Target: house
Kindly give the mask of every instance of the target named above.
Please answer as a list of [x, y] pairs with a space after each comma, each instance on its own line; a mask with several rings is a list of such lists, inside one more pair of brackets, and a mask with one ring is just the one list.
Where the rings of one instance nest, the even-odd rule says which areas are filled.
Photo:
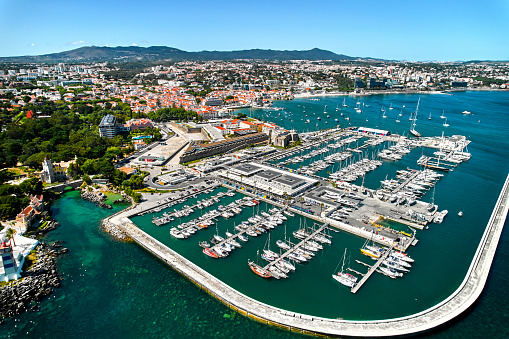
[[137, 150], [138, 150], [147, 146], [147, 145], [144, 140], [140, 139], [139, 140], [135, 140], [133, 141], [134, 149]]
[[222, 134], [220, 135], [224, 135], [228, 133], [227, 132], [226, 128], [225, 128], [221, 126], [215, 126], [215, 128]]
[[130, 130], [131, 131], [138, 129], [145, 129], [149, 127], [153, 128], [153, 124], [151, 120], [149, 119], [132, 119], [128, 121], [127, 122], [124, 126]]
[[240, 121], [241, 120], [237, 119], [230, 120], [227, 119], [222, 121], [222, 127], [223, 127], [228, 130], [231, 130], [239, 128]]
[[46, 183], [52, 183], [60, 181], [65, 181], [66, 177], [66, 173], [65, 173], [64, 169], [57, 164], [53, 164], [51, 160], [47, 157], [46, 156], [42, 164], [43, 170], [42, 168], [41, 177], [42, 181]]
[[42, 195], [34, 195], [30, 197], [30, 201], [29, 205], [20, 212], [16, 217], [16, 222], [20, 223], [26, 227], [29, 227], [34, 221], [36, 216], [43, 212], [44, 208], [44, 203]]

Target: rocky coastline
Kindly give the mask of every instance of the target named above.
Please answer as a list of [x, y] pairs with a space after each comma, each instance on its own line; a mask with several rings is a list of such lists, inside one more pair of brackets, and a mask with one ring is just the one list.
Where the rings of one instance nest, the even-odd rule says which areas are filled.
[[95, 203], [99, 207], [111, 209], [112, 207], [113, 206], [107, 204], [102, 201], [106, 199], [106, 197], [104, 194], [100, 194], [83, 190], [81, 194], [81, 198]]
[[23, 273], [23, 277], [18, 280], [8, 283], [0, 288], [0, 325], [5, 318], [14, 316], [29, 310], [34, 311], [38, 309], [38, 303], [44, 298], [52, 293], [54, 289], [60, 287], [60, 282], [61, 278], [58, 275], [56, 265], [54, 258], [68, 251], [59, 241], [52, 244], [39, 243], [35, 250], [37, 260], [27, 271]]

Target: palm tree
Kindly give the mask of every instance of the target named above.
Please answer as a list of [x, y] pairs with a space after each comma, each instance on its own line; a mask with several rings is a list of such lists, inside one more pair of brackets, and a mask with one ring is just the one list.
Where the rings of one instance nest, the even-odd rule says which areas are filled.
[[16, 245], [14, 240], [14, 236], [17, 232], [16, 230], [12, 228], [8, 228], [6, 232], [6, 238], [13, 242], [14, 244], [15, 247]]

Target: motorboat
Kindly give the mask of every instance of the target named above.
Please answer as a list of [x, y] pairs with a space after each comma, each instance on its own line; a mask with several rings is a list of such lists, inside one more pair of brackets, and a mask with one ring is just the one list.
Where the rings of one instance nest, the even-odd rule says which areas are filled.
[[170, 235], [178, 239], [183, 239], [189, 237], [189, 235], [187, 235], [182, 231], [181, 231], [176, 228], [172, 228], [170, 231]]
[[209, 248], [204, 248], [203, 251], [203, 253], [210, 257], [214, 258], [218, 258], [219, 257], [217, 253], [213, 250]]
[[433, 220], [434, 222], [439, 224], [442, 223], [445, 217], [448, 213], [448, 211], [447, 210], [443, 210], [443, 211], [436, 213], [434, 220]]
[[210, 244], [206, 241], [201, 241], [200, 243], [199, 241], [199, 246], [203, 248], [209, 248], [210, 246]]

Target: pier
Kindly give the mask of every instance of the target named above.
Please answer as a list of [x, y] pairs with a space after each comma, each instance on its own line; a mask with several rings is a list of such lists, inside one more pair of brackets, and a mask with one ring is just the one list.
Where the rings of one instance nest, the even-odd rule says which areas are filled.
[[268, 270], [270, 266], [274, 266], [275, 265], [297, 249], [305, 245], [307, 241], [311, 240], [312, 239], [326, 228], [327, 228], [328, 224], [326, 224], [328, 223], [324, 224], [315, 231], [310, 235], [300, 242], [294, 246], [289, 250], [288, 250], [284, 253], [278, 258], [277, 258], [264, 267], [265, 270]]
[[316, 336], [337, 336], [372, 337], [406, 335], [426, 331], [441, 325], [455, 318], [469, 308], [477, 299], [484, 288], [509, 209], [509, 175], [505, 182], [492, 214], [465, 278], [456, 291], [443, 301], [434, 306], [415, 314], [398, 318], [367, 321], [332, 319], [312, 316], [280, 309], [253, 299], [239, 292], [180, 255], [141, 230], [121, 213], [107, 219], [103, 221], [117, 225], [136, 242], [179, 272], [203, 290], [219, 300], [229, 308], [241, 314], [259, 322], [291, 331]]
[[[221, 246], [231, 240], [234, 240], [240, 236], [238, 235], [244, 235], [247, 231], [248, 230], [253, 230], [261, 226], [265, 222], [268, 217], [264, 217], [261, 221], [255, 224], [252, 224], [248, 226], [242, 231], [238, 231], [231, 236], [210, 247], [212, 249], [221, 248]], [[282, 213], [283, 210], [279, 210], [278, 212], [272, 214], [271, 216], [276, 216]], [[266, 232], [270, 232], [269, 228]]]
[[393, 194], [397, 193], [399, 191], [403, 188], [409, 183], [413, 180], [419, 175], [420, 171], [416, 171], [413, 173], [407, 178], [398, 186], [392, 191]]
[[158, 212], [163, 209], [167, 207], [169, 203], [174, 203], [178, 201], [178, 200], [187, 199], [192, 196], [200, 194], [210, 189], [214, 190], [215, 189], [220, 186], [221, 186], [218, 182], [210, 187], [199, 189], [195, 192], [191, 192], [183, 196], [173, 198], [173, 199], [166, 201], [161, 201], [156, 203], [140, 212], [136, 213], [135, 213], [131, 216], [138, 215], [143, 215], [149, 213]]
[[388, 256], [391, 252], [393, 248], [393, 246], [392, 246], [382, 254], [375, 264], [368, 269], [368, 271], [362, 278], [351, 290], [351, 292], [355, 294], [371, 276]]

